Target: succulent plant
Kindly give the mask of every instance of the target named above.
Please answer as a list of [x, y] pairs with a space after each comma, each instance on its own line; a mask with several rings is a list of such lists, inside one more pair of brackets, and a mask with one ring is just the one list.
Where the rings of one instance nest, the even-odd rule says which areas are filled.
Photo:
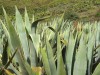
[[[3, 75], [62, 75], [98, 75], [100, 74], [100, 70], [99, 69], [100, 65], [98, 60], [100, 59], [100, 22], [90, 23], [84, 23], [84, 24], [80, 22], [77, 23], [77, 27], [74, 26], [74, 22], [70, 21], [64, 21], [63, 17], [64, 15], [61, 16], [61, 18], [55, 18], [52, 20], [48, 22], [41, 23], [40, 21], [42, 21], [50, 17], [46, 17], [35, 21], [33, 16], [33, 20], [31, 22], [29, 19], [28, 14], [26, 8], [25, 11], [24, 21], [20, 13], [17, 8], [18, 7], [15, 7], [16, 11], [16, 14], [15, 19], [13, 23], [15, 25], [12, 25], [12, 21], [10, 20], [8, 15], [6, 13], [5, 9], [3, 8], [5, 18], [5, 22], [0, 19], [0, 24], [1, 24], [5, 35], [6, 35], [4, 39], [3, 37], [3, 49], [2, 54], [0, 60], [0, 74]], [[81, 26], [81, 30], [76, 29], [79, 28], [80, 28]]]

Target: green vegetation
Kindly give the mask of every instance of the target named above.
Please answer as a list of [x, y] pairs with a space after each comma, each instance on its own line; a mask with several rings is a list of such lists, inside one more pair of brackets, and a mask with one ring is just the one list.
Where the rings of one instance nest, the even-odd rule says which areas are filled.
[[3, 32], [2, 36], [0, 39], [4, 42], [0, 44], [3, 46], [2, 52], [0, 54], [0, 75], [43, 75], [69, 75], [99, 75], [100, 73], [100, 60], [100, 22], [95, 21], [95, 22], [92, 23], [88, 22], [84, 23], [76, 21], [70, 21], [64, 20], [64, 13], [59, 19], [59, 17], [51, 19], [51, 20], [45, 22], [41, 22], [49, 18], [48, 17], [39, 19], [38, 20], [34, 20], [34, 15], [31, 21], [25, 8], [25, 13], [23, 18], [16, 6], [15, 20], [12, 21], [7, 14], [4, 8], [3, 9], [4, 15], [4, 19], [0, 19], [0, 26], [2, 26]]
[[97, 17], [100, 17], [100, 10], [98, 11], [97, 12], [95, 16]]
[[64, 16], [64, 19], [67, 20], [67, 19], [70, 20], [78, 20], [79, 19], [79, 15], [78, 17], [77, 13], [70, 11], [68, 12], [66, 12]]
[[[99, 19], [99, 17], [95, 17], [96, 12], [100, 9], [100, 0], [94, 0], [96, 1], [92, 0], [0, 0], [0, 16], [2, 16], [3, 15], [2, 6], [4, 6], [8, 14], [9, 15], [13, 16], [15, 12], [14, 7], [15, 5], [19, 7], [18, 8], [22, 15], [23, 13], [24, 15], [24, 8], [26, 7], [28, 10], [29, 16], [32, 16], [33, 13], [35, 15], [35, 19], [36, 19], [46, 16], [56, 16], [60, 15], [65, 12], [68, 13], [69, 11], [73, 11], [71, 13], [75, 12], [78, 16], [79, 17], [81, 18], [79, 19], [86, 17], [85, 14], [87, 15], [88, 20], [95, 20]], [[90, 15], [88, 11], [92, 12], [91, 13]]]

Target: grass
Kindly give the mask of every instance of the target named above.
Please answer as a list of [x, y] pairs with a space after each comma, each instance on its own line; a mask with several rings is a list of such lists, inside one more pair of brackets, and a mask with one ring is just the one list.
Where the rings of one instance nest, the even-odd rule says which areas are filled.
[[[55, 16], [59, 15], [65, 12], [68, 13], [69, 11], [76, 12], [76, 16], [77, 14], [79, 18], [80, 16], [80, 20], [81, 19], [85, 17], [89, 19], [87, 20], [91, 20], [91, 18], [94, 19], [94, 18], [99, 19], [100, 19], [100, 18], [95, 16], [97, 14], [98, 16], [97, 11], [100, 10], [100, 0], [91, 1], [89, 0], [81, 0], [83, 1], [79, 0], [74, 1], [76, 0], [6, 0], [4, 1], [0, 0], [0, 13], [1, 17], [3, 14], [2, 10], [2, 6], [4, 6], [6, 10], [9, 15], [14, 15], [15, 10], [14, 8], [15, 4], [19, 9], [19, 10], [23, 15], [25, 6], [28, 10], [29, 16], [32, 16], [32, 14], [35, 14], [36, 19], [39, 18], [43, 17], [44, 16], [49, 16], [47, 15]], [[91, 15], [87, 13], [89, 13], [90, 11]], [[92, 12], [94, 13], [91, 13]]]

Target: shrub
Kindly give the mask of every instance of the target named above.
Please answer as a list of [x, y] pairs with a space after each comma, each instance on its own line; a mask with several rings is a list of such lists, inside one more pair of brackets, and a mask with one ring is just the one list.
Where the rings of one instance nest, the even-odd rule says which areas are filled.
[[100, 18], [100, 10], [95, 14], [95, 18], [96, 17]]
[[70, 20], [74, 20], [79, 19], [79, 15], [78, 17], [77, 13], [70, 11], [71, 12], [66, 12], [64, 16], [65, 21], [66, 19]]

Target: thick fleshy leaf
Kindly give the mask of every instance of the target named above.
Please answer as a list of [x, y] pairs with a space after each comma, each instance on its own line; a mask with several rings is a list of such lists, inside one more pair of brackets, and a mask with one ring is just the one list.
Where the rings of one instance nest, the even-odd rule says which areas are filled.
[[[87, 55], [86, 57], [87, 53], [87, 48], [84, 41], [83, 37], [82, 35], [80, 42], [79, 49], [78, 47], [78, 52], [76, 54], [76, 58], [74, 66], [73, 75], [86, 75], [87, 63]], [[82, 67], [82, 65], [83, 65], [83, 66]]]
[[24, 23], [22, 19], [22, 17], [17, 8], [16, 6], [16, 29], [20, 39], [22, 47], [24, 54], [24, 55], [26, 59], [29, 58], [29, 50], [27, 37], [25, 28]]
[[47, 75], [51, 75], [50, 66], [49, 67], [49, 62], [48, 59], [49, 61], [48, 57], [47, 59], [46, 48], [41, 48], [41, 52], [43, 64], [45, 70]]
[[54, 32], [55, 34], [56, 32], [56, 30], [51, 27], [47, 27]]
[[[23, 61], [24, 63], [25, 68], [28, 73], [28, 75], [35, 75], [35, 74], [32, 70], [30, 65], [28, 64], [26, 60]], [[25, 75], [27, 75], [26, 73]]]
[[[17, 47], [18, 49], [18, 50], [15, 56], [17, 57], [17, 60], [16, 60], [19, 64], [21, 68], [22, 73], [23, 75], [27, 75], [29, 72], [29, 75], [33, 75], [32, 74], [34, 75], [32, 71], [32, 70], [29, 71], [25, 69], [30, 69], [31, 69], [31, 67], [29, 68], [29, 65], [26, 65], [25, 63], [25, 59], [24, 61], [25, 57], [24, 59], [23, 54], [20, 41], [16, 31], [14, 27], [11, 23], [7, 15], [5, 10], [3, 8], [5, 19], [6, 19], [6, 23], [7, 23], [6, 27], [4, 26], [2, 27], [7, 28], [4, 30], [8, 30], [9, 38], [10, 38], [9, 42], [12, 44], [10, 44], [14, 51]], [[3, 23], [2, 25], [4, 25]], [[27, 67], [28, 68], [26, 68], [26, 67]]]
[[7, 39], [3, 39], [3, 44], [4, 42], [3, 48], [2, 59], [2, 63], [3, 65], [7, 64], [8, 60], [8, 53], [7, 49], [8, 47], [8, 43]]
[[[37, 20], [33, 22], [31, 26], [32, 32], [34, 34], [36, 34], [36, 30], [39, 22], [49, 18], [49, 16], [47, 17], [45, 17]], [[40, 23], [40, 25], [41, 25], [41, 24]]]
[[21, 72], [17, 70], [15, 66], [12, 65], [14, 64], [10, 64], [10, 66], [8, 68], [12, 70], [13, 70], [14, 73], [18, 75], [21, 75]]
[[93, 34], [89, 36], [89, 41], [87, 46], [88, 48], [88, 75], [91, 75], [92, 71], [92, 67], [93, 55], [93, 48], [95, 44], [95, 35]]
[[31, 39], [29, 39], [29, 43], [30, 51], [30, 57], [31, 67], [38, 65], [37, 64], [37, 58], [36, 60], [37, 57], [35, 48]]
[[31, 33], [31, 26], [28, 15], [26, 8], [25, 9], [25, 26], [28, 32]]
[[51, 73], [51, 75], [57, 75], [57, 72], [55, 63], [53, 53], [53, 51], [50, 44], [46, 38], [46, 43], [47, 55], [50, 67]]
[[[95, 38], [96, 42], [96, 46], [100, 45], [100, 22], [96, 23], [98, 22], [95, 23], [96, 29], [96, 40]], [[98, 52], [98, 56], [96, 58], [96, 62], [100, 57], [100, 47], [99, 47], [95, 50]]]
[[66, 62], [68, 73], [68, 75], [71, 75], [72, 65], [73, 55], [75, 51], [74, 50], [76, 41], [76, 37], [75, 39], [72, 33], [70, 33], [69, 39], [68, 42], [69, 40], [68, 45], [66, 49]]
[[57, 32], [59, 32], [61, 30], [63, 21], [64, 14], [62, 14], [61, 18], [59, 20], [57, 27]]
[[39, 50], [40, 40], [40, 35], [38, 34], [32, 34], [34, 35], [30, 34], [30, 36], [32, 40], [34, 47], [36, 51], [38, 57]]
[[12, 56], [4, 67], [4, 69], [8, 69], [7, 68], [10, 64], [12, 61], [12, 60], [14, 57], [18, 49], [16, 49]]
[[66, 73], [63, 60], [62, 56], [62, 52], [61, 48], [60, 37], [58, 33], [57, 38], [57, 75], [66, 75]]
[[30, 57], [28, 61], [30, 63], [31, 67], [38, 65], [37, 64], [37, 56], [35, 48], [31, 37], [29, 34], [29, 32], [27, 30], [26, 28], [26, 30], [28, 41], [29, 51], [30, 53]]
[[100, 63], [99, 63], [94, 71], [92, 75], [100, 75]]
[[4, 69], [5, 73], [8, 75], [15, 75], [9, 71], [10, 70]]
[[[7, 31], [7, 35], [8, 35], [10, 36], [6, 36], [10, 39], [8, 41], [12, 44], [10, 44], [13, 49], [20, 48], [22, 48], [20, 46], [20, 42], [16, 32], [13, 26], [12, 26], [10, 21], [9, 20], [5, 10], [4, 9], [3, 7], [4, 14], [6, 21], [7, 25], [6, 26], [3, 24], [2, 24], [5, 31]], [[25, 69], [23, 65], [22, 61], [21, 57], [22, 58], [19, 53], [19, 50], [16, 55], [17, 59], [16, 61], [19, 61], [19, 63], [21, 66], [21, 68]], [[21, 72], [24, 74], [25, 74], [25, 72]], [[6, 27], [7, 27], [7, 28], [6, 29]], [[16, 39], [16, 40], [15, 41], [15, 39]], [[21, 54], [21, 51], [20, 52]], [[27, 73], [26, 72], [26, 74], [27, 74]]]

